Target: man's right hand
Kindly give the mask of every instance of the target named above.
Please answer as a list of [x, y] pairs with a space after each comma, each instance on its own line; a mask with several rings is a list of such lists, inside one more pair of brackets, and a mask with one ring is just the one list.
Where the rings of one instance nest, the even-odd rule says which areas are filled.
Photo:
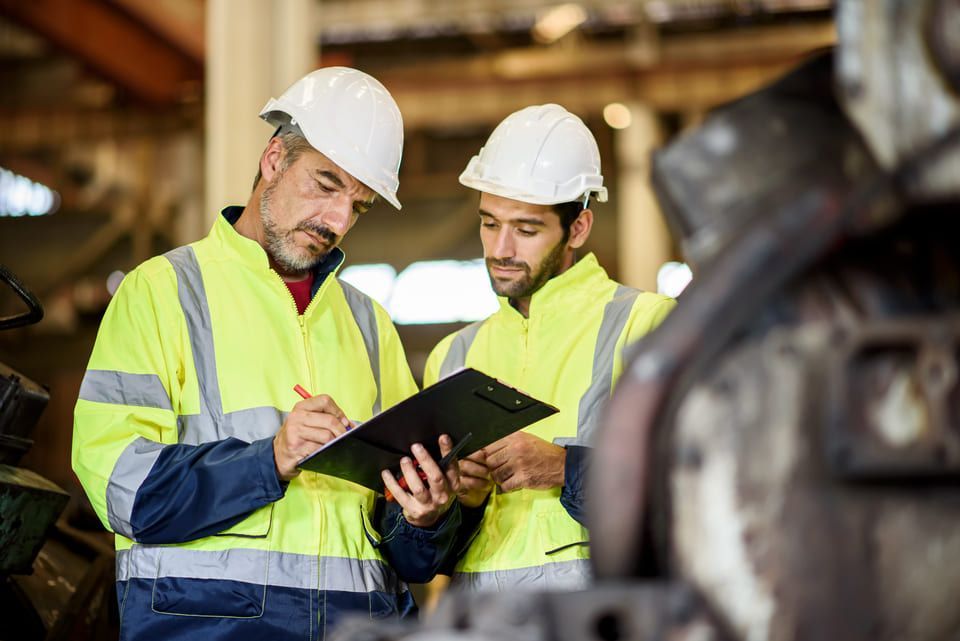
[[298, 462], [315, 451], [321, 446], [343, 433], [351, 427], [351, 423], [344, 413], [329, 396], [321, 394], [298, 402], [288, 416], [274, 439], [273, 444], [275, 463], [279, 478], [283, 481], [289, 481], [299, 474], [300, 470], [296, 466]]
[[493, 487], [493, 483], [486, 462], [486, 454], [482, 449], [464, 458], [459, 459], [460, 479], [460, 485], [457, 492], [459, 502], [466, 507], [475, 508], [483, 504]]

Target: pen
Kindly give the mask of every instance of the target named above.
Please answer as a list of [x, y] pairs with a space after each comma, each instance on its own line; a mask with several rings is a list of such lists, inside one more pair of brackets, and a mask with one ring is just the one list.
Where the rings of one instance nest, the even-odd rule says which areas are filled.
[[297, 384], [293, 388], [303, 399], [310, 399], [311, 397], [310, 393], [305, 390], [301, 385]]
[[[461, 440], [448, 454], [441, 458], [438, 464], [441, 470], [445, 471], [455, 456], [461, 452], [469, 440], [472, 436], [472, 432], [465, 435]], [[427, 476], [418, 463], [416, 463], [416, 470], [421, 480], [427, 481]], [[401, 475], [398, 479], [398, 485], [405, 490], [409, 489], [405, 477]], [[395, 498], [389, 489], [385, 489], [384, 495], [387, 502], [393, 502]]]

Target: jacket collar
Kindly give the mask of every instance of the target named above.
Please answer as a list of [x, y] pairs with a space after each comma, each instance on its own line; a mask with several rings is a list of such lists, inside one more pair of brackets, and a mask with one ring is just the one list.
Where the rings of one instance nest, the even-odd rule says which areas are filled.
[[[268, 257], [265, 251], [257, 242], [238, 233], [233, 226], [239, 218], [243, 211], [243, 206], [228, 206], [223, 209], [215, 222], [209, 237], [219, 246], [239, 260], [251, 267], [261, 270], [269, 270], [270, 266]], [[319, 288], [328, 275], [336, 273], [344, 261], [346, 254], [338, 247], [332, 250], [323, 261], [314, 268], [313, 294]]]
[[[609, 280], [607, 273], [599, 264], [592, 251], [585, 256], [564, 272], [552, 278], [532, 295], [529, 310], [529, 318], [558, 313], [569, 313], [595, 297], [597, 289]], [[507, 297], [498, 297], [502, 314], [519, 319], [524, 318], [510, 303]]]

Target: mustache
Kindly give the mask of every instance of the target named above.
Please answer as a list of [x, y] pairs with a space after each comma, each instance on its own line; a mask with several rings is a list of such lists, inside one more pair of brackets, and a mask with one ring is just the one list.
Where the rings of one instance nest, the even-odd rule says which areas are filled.
[[314, 224], [304, 222], [297, 225], [294, 229], [308, 232], [320, 238], [328, 244], [333, 245], [339, 240], [339, 236], [333, 232], [330, 228], [324, 225]]
[[498, 267], [514, 269], [522, 269], [525, 273], [529, 274], [530, 270], [529, 265], [522, 261], [517, 261], [509, 259], [503, 259], [487, 258], [486, 263], [488, 267], [496, 266]]

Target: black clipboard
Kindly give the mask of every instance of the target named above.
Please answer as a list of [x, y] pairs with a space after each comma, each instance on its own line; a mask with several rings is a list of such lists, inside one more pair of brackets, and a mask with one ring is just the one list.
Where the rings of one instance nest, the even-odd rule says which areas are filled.
[[438, 439], [441, 434], [448, 434], [456, 445], [469, 433], [470, 442], [464, 450], [468, 454], [494, 442], [505, 436], [558, 412], [557, 408], [529, 396], [475, 369], [465, 368], [452, 374], [331, 441], [300, 462], [298, 466], [304, 469], [348, 480], [379, 492], [384, 491], [380, 471], [387, 468], [398, 474], [400, 458], [410, 455], [410, 445], [421, 442], [435, 460], [441, 460]]

